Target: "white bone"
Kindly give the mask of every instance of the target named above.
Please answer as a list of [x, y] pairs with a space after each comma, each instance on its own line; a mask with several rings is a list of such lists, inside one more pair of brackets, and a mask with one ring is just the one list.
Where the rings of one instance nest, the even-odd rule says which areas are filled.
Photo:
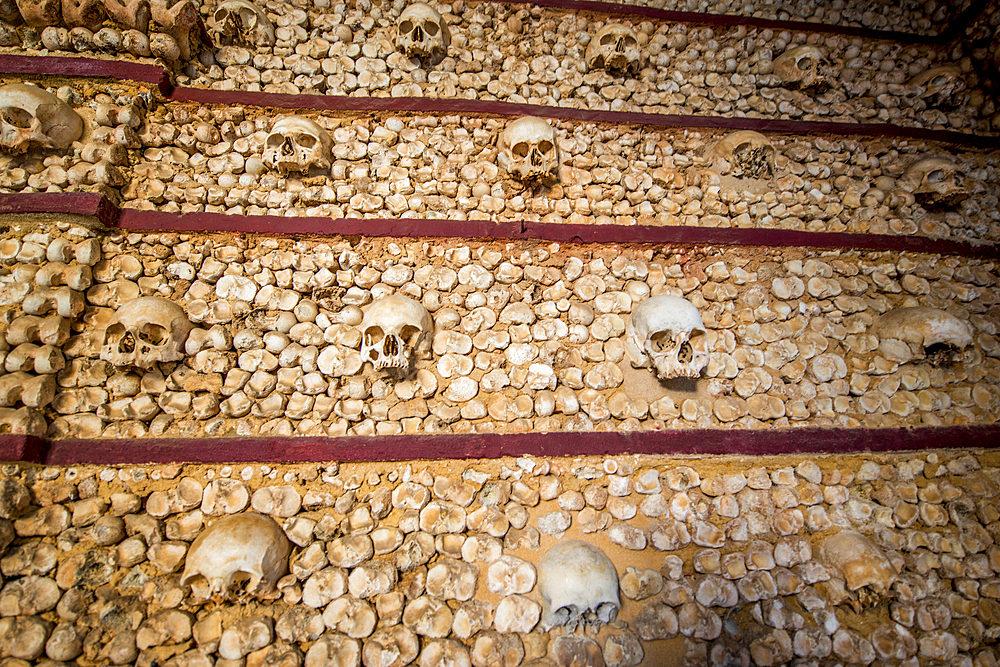
[[524, 181], [548, 177], [558, 179], [560, 161], [556, 133], [547, 120], [536, 117], [529, 116], [520, 118], [509, 123], [500, 137], [498, 144], [499, 151], [497, 157], [498, 163], [509, 175]]
[[419, 302], [401, 295], [390, 295], [366, 307], [360, 327], [362, 334], [361, 358], [372, 363], [375, 370], [388, 369], [408, 369], [415, 354], [424, 356], [429, 352], [434, 326], [431, 316]]
[[662, 379], [682, 377], [697, 378], [708, 363], [709, 355], [705, 348], [706, 342], [706, 331], [699, 312], [687, 299], [668, 295], [653, 296], [642, 302], [632, 312], [626, 325], [625, 347], [632, 365], [637, 368], [654, 367], [658, 376]]
[[923, 347], [925, 350], [933, 345], [944, 344], [960, 350], [973, 343], [971, 327], [961, 320], [945, 311], [930, 307], [909, 307], [895, 309], [883, 315], [876, 321], [873, 331], [881, 338], [892, 338]]
[[775, 148], [765, 136], [755, 131], [745, 130], [732, 133], [717, 143], [713, 149], [715, 156], [722, 158], [729, 162], [731, 166], [740, 168], [744, 175], [754, 178], [767, 178], [774, 175], [775, 167]]
[[149, 370], [158, 362], [178, 361], [184, 358], [184, 342], [193, 326], [180, 306], [164, 298], [151, 296], [135, 299], [120, 307], [105, 330], [99, 358], [121, 367], [133, 366]]
[[80, 138], [83, 131], [83, 120], [69, 105], [43, 89], [29, 84], [10, 84], [0, 87], [0, 150], [12, 153], [23, 153], [33, 147], [64, 150], [74, 141]]
[[263, 160], [265, 164], [283, 174], [291, 172], [308, 173], [311, 168], [330, 169], [329, 158], [332, 140], [328, 132], [311, 119], [299, 116], [287, 116], [276, 121], [266, 139]]
[[637, 34], [630, 27], [620, 24], [612, 23], [603, 27], [589, 43], [586, 51], [585, 58], [589, 69], [619, 70], [635, 74], [639, 71], [641, 64], [641, 52]]
[[226, 0], [219, 4], [213, 15], [214, 24], [212, 31], [218, 45], [273, 46], [276, 40], [275, 27], [262, 9], [247, 0]]
[[538, 568], [538, 588], [543, 600], [541, 627], [545, 632], [555, 626], [566, 626], [568, 633], [583, 625], [598, 631], [604, 624], [614, 621], [620, 608], [617, 573], [610, 559], [597, 547], [581, 541], [568, 540], [557, 543], [541, 558]]
[[441, 15], [432, 7], [426, 3], [419, 2], [408, 5], [401, 13], [397, 25], [396, 46], [410, 57], [432, 57], [446, 54], [450, 43], [450, 32]]
[[790, 48], [773, 61], [773, 70], [786, 86], [805, 88], [815, 87], [825, 83], [825, 75], [820, 71], [825, 61], [825, 54], [820, 48], [809, 45]]

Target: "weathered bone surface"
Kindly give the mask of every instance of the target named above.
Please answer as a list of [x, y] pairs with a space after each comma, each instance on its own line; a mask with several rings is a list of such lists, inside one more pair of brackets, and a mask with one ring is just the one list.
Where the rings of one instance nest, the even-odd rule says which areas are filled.
[[184, 357], [184, 343], [193, 326], [180, 306], [164, 298], [151, 296], [137, 298], [120, 307], [105, 330], [99, 357], [119, 367], [132, 366], [143, 369], [152, 369], [157, 362], [178, 361]]
[[919, 306], [894, 309], [883, 315], [876, 322], [872, 330], [881, 338], [892, 338], [923, 347], [925, 351], [935, 345], [946, 345], [956, 350], [961, 350], [973, 343], [972, 331], [969, 325], [946, 311], [930, 307]]
[[574, 540], [557, 542], [541, 559], [538, 566], [538, 588], [543, 600], [541, 626], [544, 631], [556, 626], [565, 626], [570, 633], [580, 626], [596, 630], [616, 619], [620, 606], [618, 591], [618, 575], [612, 562], [600, 549], [588, 543]]
[[510, 122], [506, 127], [499, 140], [497, 159], [500, 165], [510, 176], [525, 181], [540, 179], [558, 179], [560, 163], [556, 132], [547, 120], [529, 115]]
[[886, 593], [896, 578], [896, 572], [882, 550], [869, 539], [856, 531], [843, 530], [823, 541], [820, 545], [817, 553], [819, 560], [843, 578], [849, 590], [856, 591], [863, 587], [869, 587], [881, 594]]
[[235, 45], [240, 46], [273, 46], [276, 40], [275, 27], [263, 10], [247, 0], [226, 0], [218, 5], [213, 15], [212, 35], [216, 43], [221, 46]]
[[931, 157], [918, 160], [912, 164], [898, 181], [900, 187], [913, 194], [918, 203], [926, 208], [954, 208], [969, 197], [970, 193], [965, 175], [957, 164], [947, 159]]
[[23, 153], [33, 148], [65, 150], [74, 141], [80, 138], [84, 125], [80, 116], [67, 104], [42, 88], [28, 84], [10, 84], [0, 87], [0, 150], [7, 153]]
[[451, 42], [450, 32], [440, 13], [429, 4], [418, 2], [409, 5], [401, 12], [397, 25], [396, 46], [408, 56], [426, 58], [444, 56]]
[[952, 65], [945, 65], [932, 68], [912, 78], [909, 83], [920, 88], [919, 96], [924, 99], [929, 107], [944, 108], [954, 107], [961, 103], [961, 94], [966, 88], [966, 82], [959, 67]]
[[826, 55], [820, 48], [809, 45], [804, 45], [789, 49], [773, 60], [773, 66], [774, 72], [782, 81], [788, 87], [804, 89], [824, 87], [827, 83], [826, 74], [823, 70]]
[[234, 590], [239, 579], [249, 579], [241, 591], [255, 596], [272, 592], [278, 580], [287, 573], [291, 544], [278, 524], [270, 517], [252, 513], [241, 513], [217, 519], [196, 538], [188, 552], [180, 585], [188, 585], [202, 576], [207, 582], [211, 593], [227, 596]]
[[699, 310], [686, 299], [668, 295], [658, 295], [645, 300], [633, 310], [626, 325], [625, 336], [625, 348], [632, 365], [637, 368], [654, 368], [661, 379], [668, 379], [680, 377], [697, 378], [710, 361], [706, 347], [707, 343], [706, 332]]
[[743, 130], [734, 132], [718, 142], [713, 149], [714, 155], [728, 161], [732, 167], [742, 171], [742, 175], [754, 178], [768, 178], [774, 176], [776, 149], [765, 136], [752, 130]]
[[313, 168], [328, 170], [330, 166], [330, 151], [332, 140], [328, 132], [313, 120], [300, 116], [290, 116], [276, 120], [266, 140], [263, 160], [266, 165], [282, 174], [293, 172], [306, 174]]
[[435, 327], [431, 316], [419, 302], [396, 293], [367, 306], [360, 326], [362, 333], [361, 359], [371, 362], [375, 370], [390, 369], [407, 370], [416, 355], [427, 355]]
[[589, 70], [601, 69], [617, 71], [633, 74], [637, 74], [641, 66], [642, 55], [638, 37], [633, 29], [623, 24], [612, 23], [605, 26], [592, 38], [587, 47], [585, 57]]

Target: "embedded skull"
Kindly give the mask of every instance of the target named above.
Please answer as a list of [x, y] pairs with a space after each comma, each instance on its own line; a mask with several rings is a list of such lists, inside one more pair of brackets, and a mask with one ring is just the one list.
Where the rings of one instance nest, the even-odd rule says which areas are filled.
[[366, 308], [361, 324], [362, 336], [361, 356], [363, 361], [371, 362], [375, 370], [388, 369], [408, 369], [414, 354], [426, 355], [429, 351], [434, 326], [431, 316], [419, 302], [401, 295], [391, 295], [375, 302]]
[[225, 0], [216, 9], [213, 16], [214, 22], [213, 35], [217, 44], [221, 46], [241, 45], [246, 46], [273, 46], [276, 40], [275, 27], [263, 10], [247, 0]]
[[242, 591], [249, 594], [265, 594], [273, 591], [278, 580], [288, 572], [288, 560], [291, 550], [291, 544], [278, 524], [268, 516], [251, 513], [243, 513], [220, 518], [205, 529], [193, 542], [188, 553], [180, 583], [183, 587], [202, 576], [207, 582], [211, 593], [225, 597], [243, 581], [247, 582]]
[[895, 580], [896, 574], [890, 562], [881, 549], [865, 536], [854, 531], [843, 530], [827, 538], [818, 548], [818, 557], [821, 562], [844, 579], [849, 590], [856, 591], [863, 587], [869, 587], [880, 594], [885, 594]]
[[266, 139], [263, 162], [280, 173], [297, 172], [307, 174], [311, 168], [330, 169], [329, 158], [332, 140], [328, 132], [313, 120], [299, 116], [288, 116], [276, 121]]
[[520, 118], [509, 123], [500, 137], [498, 154], [497, 158], [500, 165], [509, 175], [524, 181], [539, 179], [558, 179], [560, 162], [555, 130], [545, 119], [529, 116]]
[[55, 149], [64, 150], [83, 133], [83, 120], [70, 106], [44, 89], [28, 84], [8, 84], [0, 87], [0, 151], [8, 153], [23, 153], [32, 148]]
[[132, 366], [150, 370], [158, 362], [178, 361], [184, 357], [184, 343], [193, 326], [180, 306], [162, 297], [146, 296], [127, 302], [117, 310], [105, 331], [99, 358], [119, 367]]
[[639, 71], [641, 64], [641, 54], [638, 38], [634, 30], [625, 25], [611, 23], [601, 29], [589, 43], [586, 50], [585, 57], [589, 70], [597, 69], [614, 70], [635, 74]]
[[720, 141], [715, 147], [714, 151], [716, 156], [725, 159], [735, 170], [742, 171], [742, 175], [752, 178], [773, 177], [775, 170], [775, 148], [764, 135], [754, 131], [745, 130], [735, 132]]
[[419, 2], [408, 5], [400, 15], [397, 25], [397, 33], [396, 46], [410, 57], [432, 57], [446, 54], [450, 43], [450, 33], [446, 24], [439, 12], [426, 3]]
[[773, 61], [773, 70], [786, 86], [803, 89], [810, 88], [818, 88], [826, 85], [826, 75], [821, 71], [825, 62], [825, 55], [822, 50], [814, 46], [805, 45], [792, 48], [784, 52]]
[[940, 208], [954, 208], [969, 197], [970, 192], [966, 184], [966, 177], [957, 165], [950, 160], [939, 158], [924, 158], [912, 164], [899, 181], [900, 188], [912, 193], [919, 204], [927, 209]]
[[565, 626], [568, 632], [585, 627], [598, 632], [603, 625], [615, 621], [620, 608], [618, 575], [612, 562], [604, 552], [589, 543], [573, 540], [557, 542], [541, 559], [538, 568], [538, 586], [543, 602], [541, 629], [546, 631], [556, 626]]
[[879, 338], [900, 340], [923, 350], [924, 357], [934, 363], [946, 363], [953, 360], [955, 354], [973, 343], [971, 326], [946, 311], [930, 307], [906, 307], [892, 310], [881, 316], [875, 323], [873, 331]]
[[911, 79], [910, 84], [919, 87], [920, 91], [919, 96], [924, 99], [928, 106], [937, 108], [942, 107], [948, 108], [957, 106], [960, 102], [959, 95], [966, 87], [966, 83], [962, 77], [960, 68], [952, 65], [946, 65], [927, 70]]
[[626, 325], [625, 347], [633, 367], [641, 368], [655, 367], [658, 378], [667, 379], [680, 377], [697, 378], [708, 363], [707, 334], [700, 314], [696, 307], [684, 298], [667, 295], [658, 295], [645, 300], [633, 310]]

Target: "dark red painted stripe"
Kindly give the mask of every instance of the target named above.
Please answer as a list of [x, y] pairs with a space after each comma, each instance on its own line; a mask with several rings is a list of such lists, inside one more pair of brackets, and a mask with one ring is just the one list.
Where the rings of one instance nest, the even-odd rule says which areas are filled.
[[1000, 260], [1000, 246], [914, 236], [813, 232], [751, 228], [709, 228], [635, 225], [559, 224], [522, 221], [501, 223], [482, 220], [461, 221], [410, 219], [342, 219], [270, 216], [241, 216], [218, 213], [172, 213], [118, 208], [100, 195], [85, 193], [29, 193], [25, 194], [0, 194], [0, 214], [76, 214], [93, 216], [106, 226], [135, 231], [216, 232], [280, 235], [329, 235], [404, 238], [439, 238], [536, 240], [565, 243], [602, 243], [672, 245], [714, 245], [829, 248], [928, 253]]
[[254, 106], [267, 108], [369, 113], [418, 113], [442, 115], [515, 116], [533, 115], [557, 119], [610, 124], [703, 129], [751, 130], [765, 133], [814, 134], [890, 137], [932, 141], [963, 146], [991, 149], [1000, 147], [1000, 136], [977, 136], [969, 133], [908, 127], [882, 123], [850, 123], [819, 121], [801, 121], [697, 115], [616, 112], [475, 100], [396, 97], [364, 97], [313, 95], [295, 95], [242, 91], [225, 91], [171, 86], [165, 72], [153, 66], [78, 58], [0, 55], [0, 72], [41, 75], [87, 76], [133, 80], [149, 83], [155, 79], [154, 69], [162, 75], [158, 84], [166, 97], [171, 101], [209, 105]]
[[720, 455], [841, 454], [939, 449], [1000, 448], [1000, 427], [992, 425], [887, 429], [798, 428], [757, 430], [703, 429], [632, 432], [571, 432], [515, 434], [421, 435], [325, 438], [303, 437], [279, 437], [113, 440], [44, 440], [19, 436], [0, 436], [0, 460], [39, 463], [45, 465], [262, 462], [279, 463], [337, 461], [399, 461], [421, 459], [493, 459], [505, 456], [565, 456], [642, 454], [661, 455]]

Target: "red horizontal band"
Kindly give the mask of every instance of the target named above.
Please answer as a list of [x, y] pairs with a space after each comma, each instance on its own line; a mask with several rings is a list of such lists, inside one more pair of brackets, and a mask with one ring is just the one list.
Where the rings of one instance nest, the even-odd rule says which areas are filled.
[[29, 462], [47, 465], [258, 462], [279, 463], [337, 461], [397, 461], [421, 459], [482, 459], [526, 455], [539, 457], [642, 454], [651, 455], [741, 455], [752, 456], [804, 453], [835, 454], [941, 449], [1000, 448], [1000, 425], [885, 429], [799, 428], [754, 430], [705, 429], [623, 432], [571, 432], [508, 434], [349, 436], [334, 438], [298, 437], [203, 438], [195, 439], [132, 439], [124, 447], [122, 440], [47, 440], [26, 436], [0, 435], [0, 460]]

